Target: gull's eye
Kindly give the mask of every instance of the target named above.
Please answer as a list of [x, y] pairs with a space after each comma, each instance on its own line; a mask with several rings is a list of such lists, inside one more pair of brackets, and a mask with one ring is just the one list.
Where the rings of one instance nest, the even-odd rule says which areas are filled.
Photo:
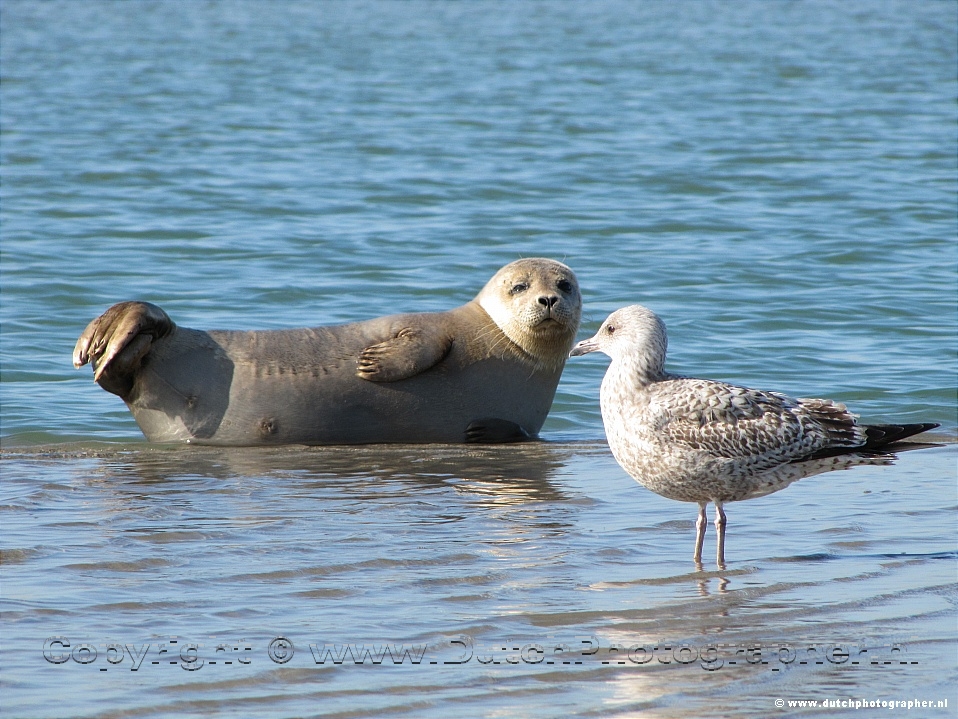
[[565, 279], [561, 279], [557, 284], [558, 289], [565, 293], [569, 293], [573, 291], [573, 287], [571, 283]]
[[607, 325], [606, 329], [606, 333], [610, 335], [614, 334], [617, 328], [613, 325]]
[[527, 290], [529, 286], [527, 283], [521, 282], [516, 284], [511, 288], [510, 293], [514, 295], [521, 293]]

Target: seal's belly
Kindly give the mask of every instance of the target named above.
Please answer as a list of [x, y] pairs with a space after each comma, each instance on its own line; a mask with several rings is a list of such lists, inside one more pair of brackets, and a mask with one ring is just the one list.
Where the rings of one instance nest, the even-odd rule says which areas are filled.
[[[157, 350], [138, 377], [134, 397], [127, 403], [149, 441], [188, 441], [205, 444], [242, 445], [302, 443], [311, 444], [466, 442], [466, 428], [478, 420], [493, 419], [514, 423], [531, 436], [537, 435], [549, 410], [558, 380], [558, 371], [545, 377], [514, 361], [491, 358], [469, 363], [454, 355], [413, 378], [392, 382], [372, 382], [356, 376], [356, 357], [361, 348], [348, 348], [320, 337], [305, 338], [292, 357], [279, 352], [255, 353], [254, 357], [227, 342], [222, 344], [203, 331], [180, 330], [174, 342]], [[261, 342], [263, 333], [245, 333], [230, 337], [235, 342], [253, 335]]]
[[[495, 371], [495, 382], [488, 379], [492, 367], [473, 366], [450, 373], [438, 367], [411, 379], [387, 383], [370, 382], [346, 373], [309, 377], [282, 375], [261, 377], [247, 383], [241, 376], [234, 379], [228, 410], [211, 441], [247, 444], [273, 443], [340, 444], [391, 442], [464, 442], [467, 427], [477, 419], [494, 417], [516, 423], [533, 436], [540, 430], [551, 401], [515, 402], [520, 393], [529, 394], [529, 389]], [[533, 411], [534, 406], [545, 407], [541, 412]]]

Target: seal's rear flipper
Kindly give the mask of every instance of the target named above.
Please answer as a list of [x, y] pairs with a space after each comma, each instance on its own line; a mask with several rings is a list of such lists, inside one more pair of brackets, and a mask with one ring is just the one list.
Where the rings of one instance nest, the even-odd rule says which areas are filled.
[[73, 356], [74, 366], [78, 368], [92, 362], [94, 369], [94, 380], [106, 390], [122, 397], [126, 395], [132, 387], [135, 375], [154, 342], [172, 333], [176, 326], [164, 310], [152, 303], [129, 301], [115, 304], [89, 324], [76, 343]]
[[472, 422], [467, 427], [465, 433], [465, 443], [487, 444], [525, 441], [533, 438], [521, 426], [511, 421], [494, 418], [483, 418]]

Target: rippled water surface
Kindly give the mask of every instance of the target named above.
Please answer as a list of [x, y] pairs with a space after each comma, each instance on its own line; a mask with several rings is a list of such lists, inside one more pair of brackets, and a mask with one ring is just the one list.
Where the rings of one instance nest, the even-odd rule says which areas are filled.
[[[950, 700], [921, 716], [954, 715], [956, 667], [956, 119], [957, 5], [949, 2], [802, 3], [46, 2], [7, 0], [0, 4], [0, 181], [2, 410], [2, 683], [4, 716], [642, 716], [813, 716], [835, 710], [777, 707], [775, 699]], [[526, 256], [550, 256], [573, 266], [583, 286], [585, 337], [613, 308], [640, 301], [669, 324], [672, 370], [848, 402], [865, 420], [939, 421], [938, 447], [903, 453], [894, 464], [819, 475], [764, 499], [729, 506], [728, 570], [698, 572], [690, 560], [696, 507], [663, 499], [639, 487], [615, 464], [604, 442], [597, 396], [605, 361], [594, 355], [569, 362], [538, 445], [227, 449], [147, 445], [124, 405], [69, 365], [73, 344], [87, 322], [116, 300], [139, 298], [160, 304], [180, 325], [202, 328], [278, 328], [351, 321], [393, 312], [446, 309], [470, 300], [501, 264]]]

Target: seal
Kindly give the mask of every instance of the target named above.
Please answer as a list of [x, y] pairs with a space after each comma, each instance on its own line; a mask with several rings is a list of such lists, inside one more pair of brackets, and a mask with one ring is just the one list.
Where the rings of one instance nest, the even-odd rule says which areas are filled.
[[472, 301], [450, 311], [393, 315], [347, 324], [298, 329], [255, 331], [196, 330], [178, 326], [159, 306], [144, 302], [120, 302], [90, 323], [77, 341], [72, 361], [77, 368], [92, 362], [96, 383], [124, 400], [147, 439], [154, 442], [190, 442], [218, 445], [415, 443], [497, 443], [535, 438], [548, 414], [563, 367], [580, 324], [581, 297], [576, 276], [566, 265], [546, 258], [518, 259], [499, 270]]

